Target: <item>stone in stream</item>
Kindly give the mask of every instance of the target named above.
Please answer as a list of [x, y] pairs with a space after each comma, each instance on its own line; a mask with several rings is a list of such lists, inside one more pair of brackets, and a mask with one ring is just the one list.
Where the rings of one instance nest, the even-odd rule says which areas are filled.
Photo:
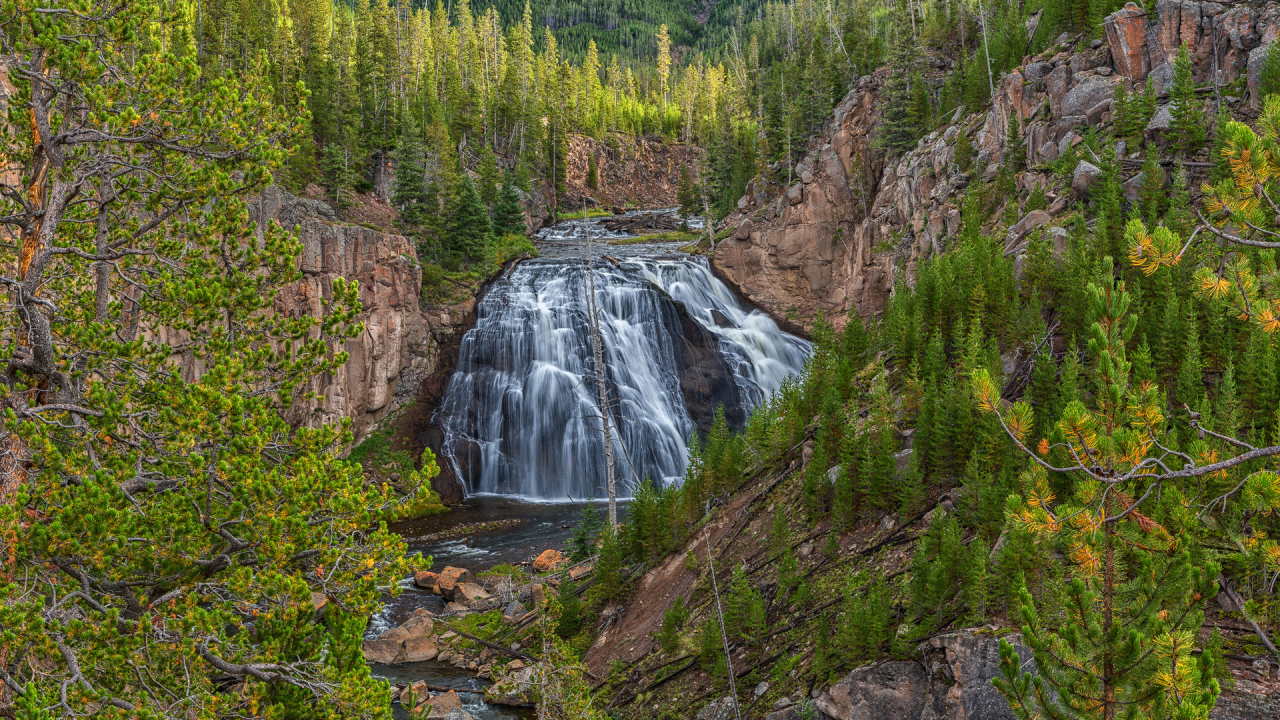
[[[367, 663], [387, 665], [428, 660], [435, 655], [433, 646], [428, 649], [427, 645], [431, 645], [431, 636], [434, 629], [434, 621], [431, 613], [423, 609], [418, 609], [410, 619], [403, 624], [388, 631], [377, 639], [363, 641], [362, 648]], [[424, 657], [428, 653], [432, 657]]]
[[371, 664], [390, 665], [402, 662], [404, 650], [399, 641], [383, 638], [372, 640], [365, 640], [362, 645], [363, 654], [367, 662]]
[[535, 572], [548, 572], [557, 568], [565, 561], [561, 553], [553, 549], [548, 549], [539, 555], [535, 560], [532, 567]]
[[421, 588], [430, 590], [438, 594], [439, 592], [437, 585], [439, 574], [429, 571], [421, 571], [416, 573], [414, 579], [415, 585]]
[[437, 657], [438, 651], [434, 643], [430, 637], [415, 637], [405, 641], [403, 650], [404, 654], [404, 662], [421, 662], [433, 660]]
[[446, 567], [440, 574], [437, 580], [438, 593], [447, 599], [451, 599], [454, 589], [458, 584], [467, 583], [475, 584], [475, 579], [471, 572], [464, 568]]

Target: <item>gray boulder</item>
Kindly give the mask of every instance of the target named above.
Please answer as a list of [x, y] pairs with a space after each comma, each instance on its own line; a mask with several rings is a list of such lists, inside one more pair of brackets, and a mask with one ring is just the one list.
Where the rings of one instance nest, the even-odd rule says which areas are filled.
[[1100, 178], [1102, 174], [1102, 170], [1095, 165], [1086, 161], [1080, 161], [1077, 165], [1074, 172], [1072, 182], [1072, 189], [1080, 195], [1087, 195], [1092, 187]]
[[1157, 96], [1162, 95], [1170, 89], [1173, 77], [1173, 68], [1169, 63], [1165, 62], [1152, 69], [1148, 77], [1148, 83], [1154, 83], [1154, 91]]
[[[987, 630], [966, 630], [933, 638], [919, 646], [920, 660], [893, 661], [856, 669], [817, 698], [815, 702], [817, 709], [835, 720], [879, 720], [885, 718], [920, 720], [927, 718], [964, 718], [987, 720], [1010, 720], [1014, 717], [1004, 699], [991, 684], [991, 679], [999, 675], [999, 639]], [[1008, 636], [1023, 661], [1031, 660], [1030, 650], [1021, 644], [1019, 635]]]
[[1159, 108], [1154, 115], [1145, 128], [1147, 132], [1158, 133], [1167, 132], [1170, 128], [1172, 119], [1170, 105], [1164, 105]]
[[1006, 253], [1016, 247], [1036, 228], [1044, 225], [1050, 222], [1052, 218], [1045, 210], [1033, 210], [1025, 215], [1017, 224], [1008, 230], [1006, 242]]
[[1050, 63], [1044, 62], [1034, 62], [1026, 65], [1023, 71], [1024, 81], [1029, 84], [1034, 84], [1046, 76], [1052, 71], [1053, 67]]
[[1087, 116], [1090, 110], [1100, 103], [1113, 97], [1115, 84], [1107, 79], [1091, 76], [1085, 76], [1083, 80], [1070, 89], [1063, 98], [1057, 116]]

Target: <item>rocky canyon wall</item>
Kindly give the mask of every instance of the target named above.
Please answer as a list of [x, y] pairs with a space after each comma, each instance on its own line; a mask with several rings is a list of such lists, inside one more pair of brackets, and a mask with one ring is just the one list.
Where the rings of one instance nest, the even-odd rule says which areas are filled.
[[345, 343], [350, 360], [336, 371], [311, 379], [302, 390], [323, 396], [322, 402], [299, 402], [287, 415], [294, 424], [332, 423], [351, 417], [357, 442], [390, 417], [413, 405], [432, 377], [446, 373], [453, 360], [446, 351], [454, 335], [464, 331], [469, 307], [425, 309], [421, 302], [421, 270], [411, 238], [339, 222], [329, 206], [320, 201], [294, 197], [274, 186], [253, 202], [252, 213], [260, 228], [271, 219], [286, 227], [297, 226], [303, 250], [300, 260], [301, 280], [283, 290], [276, 301], [276, 311], [287, 315], [320, 317], [331, 294], [334, 279], [340, 277], [359, 282], [362, 332]]
[[[676, 194], [682, 166], [692, 171], [702, 152], [696, 146], [666, 142], [649, 138], [633, 138], [612, 134], [603, 141], [584, 136], [572, 136], [567, 139], [566, 192], [559, 205], [565, 210], [598, 205], [616, 207], [634, 206], [648, 208], [677, 206]], [[589, 159], [593, 154], [597, 165], [597, 184], [593, 190], [588, 184]]]
[[[719, 228], [733, 233], [716, 247], [714, 262], [719, 273], [765, 310], [810, 325], [820, 311], [841, 326], [849, 311], [867, 318], [881, 312], [899, 275], [911, 283], [917, 262], [944, 250], [959, 230], [961, 197], [975, 175], [961, 171], [955, 163], [955, 142], [959, 132], [969, 136], [977, 155], [972, 171], [992, 178], [1005, 152], [1011, 118], [1020, 125], [1029, 167], [1056, 159], [1067, 148], [1080, 142], [1085, 129], [1109, 124], [1112, 101], [1117, 86], [1140, 92], [1151, 82], [1162, 104], [1146, 129], [1147, 139], [1160, 143], [1169, 126], [1167, 91], [1172, 79], [1172, 62], [1183, 43], [1190, 49], [1198, 82], [1224, 86], [1243, 78], [1242, 82], [1218, 91], [1231, 111], [1247, 114], [1257, 102], [1258, 72], [1267, 47], [1280, 36], [1280, 6], [1276, 2], [1236, 4], [1159, 0], [1151, 13], [1131, 3], [1105, 19], [1105, 40], [1063, 36], [1050, 48], [999, 79], [993, 108], [986, 113], [965, 115], [962, 108], [909, 152], [891, 158], [876, 147], [886, 67], [857, 81], [791, 172], [777, 166], [769, 179], [757, 178]], [[1048, 214], [1027, 218], [1010, 230], [1007, 252], [1017, 254], [1030, 227], [1051, 222], [1052, 216], [1087, 191], [1089, 177], [1073, 189], [1047, 174], [1030, 171], [1018, 178], [1021, 187], [1043, 186], [1049, 203]], [[1137, 176], [1140, 155], [1132, 148], [1122, 149], [1126, 182]]]

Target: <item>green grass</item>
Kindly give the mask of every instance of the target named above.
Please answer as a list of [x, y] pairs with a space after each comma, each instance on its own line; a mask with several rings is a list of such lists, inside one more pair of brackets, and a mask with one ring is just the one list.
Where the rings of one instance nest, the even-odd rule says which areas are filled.
[[482, 578], [496, 578], [505, 577], [520, 578], [526, 576], [526, 571], [522, 568], [518, 566], [507, 564], [499, 564], [486, 571], [478, 574], [477, 577]]
[[348, 459], [359, 464], [368, 473], [373, 473], [383, 477], [394, 475], [405, 475], [415, 470], [415, 464], [408, 451], [392, 450], [392, 435], [386, 430], [378, 430], [367, 437], [349, 454]]
[[613, 240], [608, 243], [614, 245], [627, 245], [649, 243], [674, 242], [690, 242], [698, 239], [699, 235], [696, 233], [683, 231], [668, 231], [666, 232], [656, 233], [630, 238]]

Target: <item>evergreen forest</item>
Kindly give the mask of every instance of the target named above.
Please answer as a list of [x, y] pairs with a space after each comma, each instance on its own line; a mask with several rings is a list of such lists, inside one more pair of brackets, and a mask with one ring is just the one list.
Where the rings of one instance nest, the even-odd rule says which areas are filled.
[[[391, 525], [446, 510], [432, 484], [441, 470], [429, 449], [411, 459], [380, 430], [357, 442], [353, 418], [326, 422], [316, 378], [345, 377], [372, 294], [341, 276], [308, 296], [308, 251], [296, 228], [254, 219], [272, 185], [328, 206], [333, 224], [359, 225], [367, 207], [386, 206], [394, 220], [369, 233], [408, 238], [423, 292], [406, 303], [444, 313], [534, 249], [528, 223], [585, 212], [567, 164], [573, 142], [639, 157], [643, 143], [692, 148], [698, 162], [671, 171], [682, 216], [705, 214], [709, 229], [683, 248], [718, 263], [743, 226], [786, 223], [769, 208], [813, 203], [812, 163], [846, 128], [845, 98], [873, 98], [848, 218], [870, 219], [876, 182], [923, 164], [955, 194], [955, 224], [930, 251], [914, 252], [929, 220], [906, 217], [857, 256], [892, 270], [882, 305], [833, 315], [774, 313], [813, 342], [807, 366], [733, 428], [722, 410], [708, 432], [692, 434], [682, 483], [639, 482], [616, 527], [585, 510], [565, 553], [574, 570], [496, 566], [483, 581], [530, 588], [531, 612], [451, 610], [435, 622], [500, 681], [530, 672], [519, 698], [543, 719], [821, 717], [856, 669], [917, 660], [958, 632], [990, 640], [999, 670], [984, 684], [1020, 720], [1207, 719], [1233, 693], [1276, 694], [1280, 616], [1280, 269], [1280, 32], [1251, 35], [1257, 60], [1227, 81], [1211, 63], [1231, 53], [1178, 43], [1161, 67], [1124, 77], [1113, 41], [1117, 0], [771, 0], [711, 3], [497, 2], [65, 0], [0, 3], [5, 87], [0, 182], [0, 359], [0, 716], [18, 718], [391, 718], [390, 683], [366, 663], [370, 618], [431, 566]], [[1114, 94], [1070, 117], [1064, 141], [1035, 142], [1064, 99], [1011, 110], [1000, 88], [1036, 64], [1106, 82]], [[581, 184], [594, 189], [601, 173], [593, 153]], [[648, 626], [626, 623], [653, 597]], [[852, 230], [827, 244], [858, 244]]]

